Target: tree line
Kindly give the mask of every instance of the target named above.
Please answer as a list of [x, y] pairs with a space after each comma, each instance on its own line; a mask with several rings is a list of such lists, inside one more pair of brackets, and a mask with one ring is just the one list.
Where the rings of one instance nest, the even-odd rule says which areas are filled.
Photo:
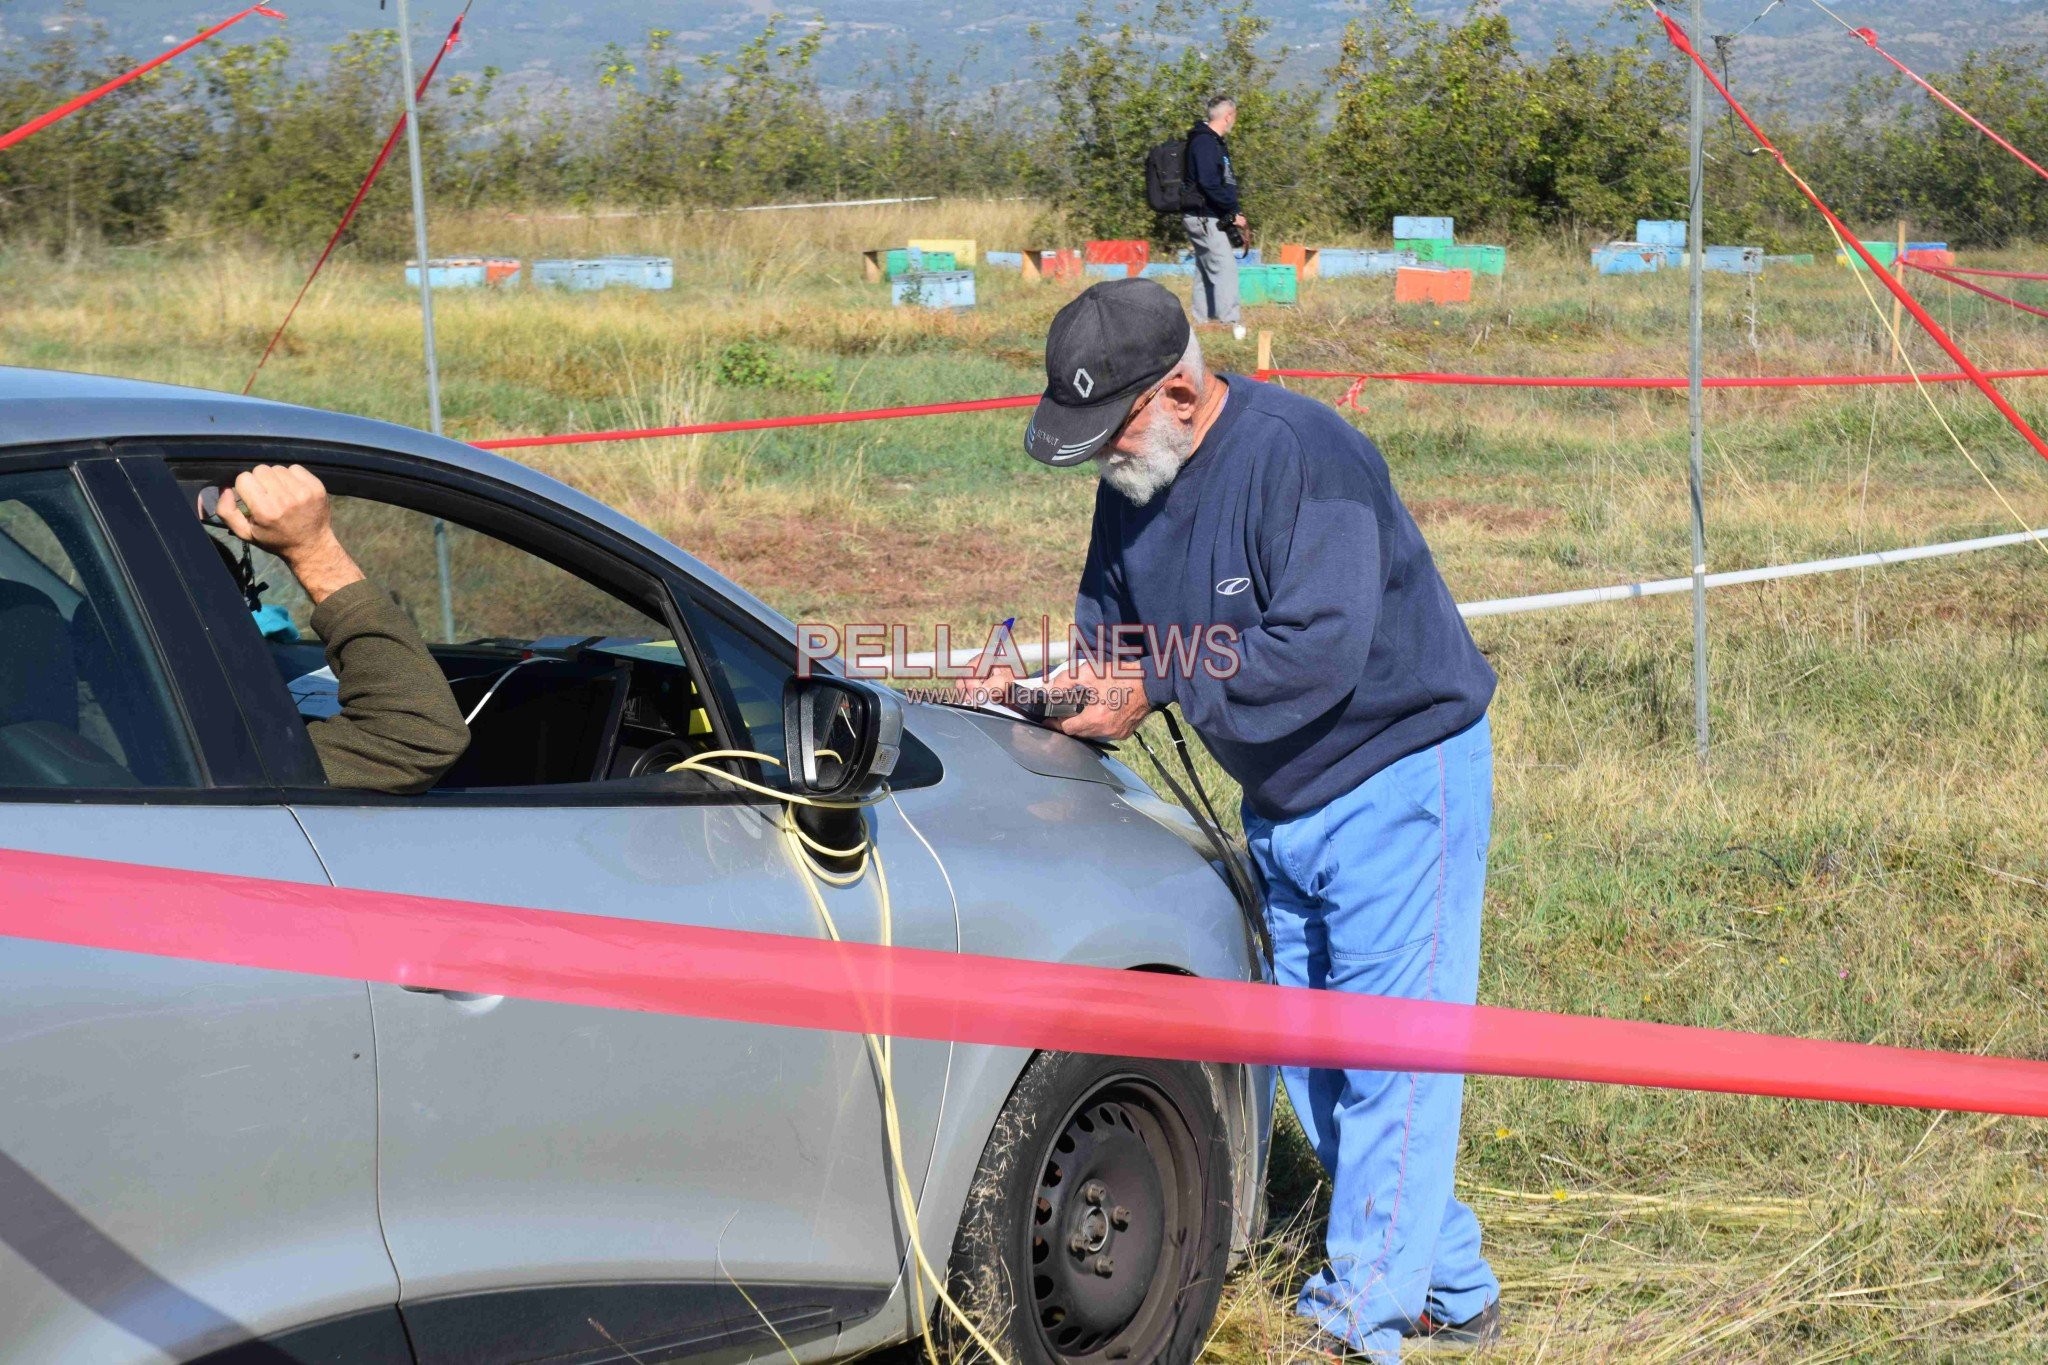
[[[1394, 213], [1452, 214], [1466, 236], [1560, 232], [1586, 240], [1625, 232], [1636, 218], [1684, 216], [1686, 75], [1640, 4], [1620, 0], [1597, 38], [1527, 50], [1490, 0], [1449, 22], [1418, 17], [1409, 0], [1369, 0], [1321, 71], [1273, 50], [1253, 0], [1091, 0], [1057, 30], [1035, 29], [1036, 89], [972, 92], [911, 54], [847, 97], [822, 88], [815, 68], [825, 29], [775, 17], [735, 53], [686, 57], [664, 29], [606, 49], [581, 80], [548, 94], [503, 89], [497, 71], [444, 76], [421, 109], [431, 197], [442, 205], [687, 207], [910, 194], [1019, 194], [1044, 205], [1047, 241], [1079, 234], [1177, 240], [1177, 228], [1145, 207], [1140, 166], [1149, 146], [1184, 132], [1218, 91], [1240, 102], [1233, 151], [1248, 209], [1268, 238], [1385, 232]], [[354, 33], [316, 64], [296, 63], [287, 37], [205, 48], [0, 155], [0, 238], [52, 248], [230, 233], [295, 247], [324, 238], [396, 116], [397, 52], [388, 29]], [[1852, 222], [1874, 229], [1903, 214], [1920, 234], [1978, 246], [2048, 236], [2048, 187], [2017, 161], [1892, 77], [1856, 83], [1821, 115], [1785, 129], [1780, 144], [1820, 193]], [[1707, 200], [1710, 238], [1788, 249], [1830, 245], [1789, 182], [1731, 118], [1709, 125]], [[81, 23], [0, 54], [0, 128], [10, 127], [132, 65]], [[1932, 79], [2022, 148], [2048, 151], [2048, 84], [2038, 52], [2018, 47], [1973, 54]], [[401, 177], [393, 176], [368, 201], [354, 231], [364, 250], [397, 255], [408, 243]]]

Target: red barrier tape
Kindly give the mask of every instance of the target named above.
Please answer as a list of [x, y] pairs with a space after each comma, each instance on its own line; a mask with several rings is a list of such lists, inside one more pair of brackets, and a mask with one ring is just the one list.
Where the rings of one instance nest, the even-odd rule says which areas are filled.
[[[1944, 265], [1930, 268], [1951, 274], [2037, 281], [2048, 281], [2048, 273], [2039, 272], [2003, 270]], [[1920, 269], [1931, 269], [1919, 263], [1908, 260], [1908, 264]]]
[[914, 406], [739, 420], [654, 428], [612, 430], [558, 435], [497, 438], [476, 441], [471, 444], [486, 450], [496, 450], [698, 435], [942, 415], [1032, 406], [1040, 402], [1041, 394], [1026, 395]]
[[270, 970], [752, 1023], [996, 1045], [1213, 1062], [1473, 1073], [2048, 1117], [2048, 1063], [1357, 995], [706, 928], [183, 871], [0, 849], [0, 936]]
[[[281, 339], [315, 280], [326, 264], [391, 156], [406, 127], [407, 117], [402, 112], [383, 145], [280, 324], [270, 339], [245, 385], [244, 396], [252, 392], [254, 383]], [[414, 101], [416, 105], [425, 95], [442, 61], [457, 43], [470, 5], [457, 16], [441, 48], [434, 57], [416, 86]]]
[[[1041, 395], [1023, 395], [945, 403], [692, 424], [663, 427], [487, 439], [470, 442], [479, 449], [500, 450], [703, 435], [967, 413], [1034, 406]], [[1677, 389], [1687, 386], [1683, 377], [1536, 377], [1417, 372], [1365, 373], [1286, 369], [1254, 370], [1253, 379], [1280, 377], [1427, 384], [1547, 388]], [[1828, 387], [1913, 384], [1909, 375], [1849, 375], [1843, 376], [1724, 377], [1704, 380], [1707, 388]], [[2048, 378], [2048, 369], [2015, 369], [1984, 372], [1987, 378], [2002, 380]], [[1963, 373], [1922, 374], [1921, 383], [1972, 383]]]
[[44, 113], [0, 137], [0, 151], [13, 146], [201, 44], [255, 13], [281, 21], [286, 17], [282, 12], [262, 4], [255, 4], [131, 70]]
[[[1684, 389], [1689, 381], [1683, 377], [1657, 376], [1496, 376], [1453, 373], [1409, 372], [1345, 372], [1287, 369], [1256, 370], [1254, 378], [1274, 377], [1406, 383], [1429, 385], [1456, 385], [1550, 388]], [[1708, 389], [1740, 389], [1909, 385], [1915, 382], [1911, 375], [1867, 375], [1819, 376], [1709, 377], [1702, 382]], [[2014, 369], [1983, 372], [1986, 378], [2003, 380], [2048, 378], [2048, 369]], [[1920, 375], [1920, 382], [1934, 384], [1973, 382], [1968, 374], [1947, 372]]]
[[1852, 30], [1852, 35], [1863, 40], [1868, 46], [1933, 97], [2026, 165], [2044, 179], [2048, 179], [2048, 171], [2021, 152], [2008, 141], [1968, 112], [1944, 93], [1901, 62], [1880, 45], [1875, 31], [1867, 27]]
[[1688, 57], [1750, 131], [1764, 151], [1769, 152], [1804, 195], [1864, 263], [1992, 404], [2044, 459], [2048, 459], [2048, 445], [1893, 274], [1885, 269], [1868, 249], [1794, 169], [1691, 43], [1683, 27], [1660, 8], [1656, 10], [1670, 41]]
[[1940, 279], [1949, 284], [2006, 304], [2018, 310], [2048, 318], [2048, 311], [2016, 299], [1949, 273], [1945, 268], [1931, 267], [1909, 262], [1910, 267]]

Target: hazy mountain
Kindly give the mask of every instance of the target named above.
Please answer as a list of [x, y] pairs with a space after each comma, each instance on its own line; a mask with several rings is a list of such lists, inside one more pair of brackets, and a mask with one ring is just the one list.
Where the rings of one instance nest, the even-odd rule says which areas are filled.
[[[598, 0], [576, 5], [552, 0], [476, 0], [454, 70], [492, 64], [535, 84], [587, 83], [597, 56], [611, 41], [636, 49], [648, 28], [669, 28], [687, 53], [729, 51], [757, 31], [769, 14], [780, 8], [794, 19], [822, 18], [828, 26], [821, 71], [827, 85], [848, 89], [882, 77], [891, 63], [917, 53], [937, 74], [958, 73], [970, 89], [1031, 77], [1030, 25], [1040, 24], [1054, 40], [1064, 32], [1076, 0], [1020, 4], [1013, 0], [746, 0]], [[1743, 32], [1731, 52], [1737, 88], [1778, 98], [1811, 109], [1851, 78], [1890, 69], [1807, 0], [1781, 0], [1752, 27], [1746, 27], [1768, 0], [1707, 0], [1708, 33]], [[1936, 69], [1972, 49], [2019, 41], [2048, 42], [2048, 0], [1846, 0], [1835, 9], [1853, 24], [1872, 26], [1902, 61]], [[0, 0], [0, 41], [17, 43], [49, 28], [85, 21], [103, 24], [109, 45], [138, 56], [154, 52], [237, 9], [239, 0], [83, 0]], [[1263, 0], [1261, 8], [1274, 22], [1274, 45], [1290, 48], [1289, 76], [1307, 80], [1328, 63], [1345, 22], [1364, 10], [1355, 0]], [[1613, 0], [1503, 0], [1502, 7], [1527, 43], [1546, 44], [1559, 35], [1624, 37], [1648, 18], [1615, 19]], [[391, 24], [393, 11], [370, 0], [276, 0], [302, 53], [313, 58], [350, 29]], [[411, 6], [420, 52], [444, 32], [460, 0], [419, 0]], [[1459, 0], [1418, 0], [1424, 13], [1449, 17], [1465, 9]], [[254, 16], [231, 32], [229, 42], [272, 30], [273, 22]]]

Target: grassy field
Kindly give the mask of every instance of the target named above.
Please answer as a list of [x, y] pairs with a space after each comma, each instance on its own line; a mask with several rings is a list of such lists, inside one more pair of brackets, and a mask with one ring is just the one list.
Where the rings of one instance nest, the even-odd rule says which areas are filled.
[[[1476, 636], [1498, 670], [1499, 787], [1482, 999], [1521, 1007], [1960, 1050], [2048, 1057], [2048, 860], [2038, 830], [2048, 782], [2048, 557], [2026, 549], [1719, 592], [1711, 603], [1714, 754], [1704, 768], [1693, 757], [1687, 603], [1668, 599], [1476, 622]], [[1486, 1226], [1513, 1322], [1503, 1360], [2048, 1360], [2048, 1130], [2036, 1122], [1479, 1078], [1469, 1086], [1461, 1177]], [[960, 203], [817, 214], [439, 222], [437, 249], [519, 254], [657, 250], [677, 256], [678, 288], [670, 295], [443, 294], [438, 301], [448, 430], [463, 438], [1013, 394], [1037, 388], [1045, 323], [1071, 290], [982, 271], [982, 307], [953, 317], [897, 311], [860, 274], [857, 251], [919, 235], [974, 235], [986, 246], [1026, 246], [1031, 205]], [[1027, 462], [1017, 412], [529, 453], [530, 462], [625, 509], [804, 619], [950, 621], [970, 634], [1003, 617], [1070, 612], [1093, 480]], [[1684, 395], [1374, 387], [1354, 419], [1379, 441], [1461, 601], [1686, 573]], [[1979, 398], [1957, 387], [1934, 398], [1977, 463], [1973, 468], [1911, 389], [1710, 394], [1707, 509], [1712, 567], [1732, 568], [2048, 525], [2048, 471]], [[1297, 309], [1253, 310], [1287, 367], [1681, 374], [1685, 313], [1682, 277], [1594, 278], [1575, 249], [1511, 242], [1510, 272], [1465, 309], [1397, 310], [1386, 281], [1312, 282]], [[0, 254], [0, 359], [240, 389], [304, 264], [190, 241], [69, 260]], [[257, 393], [424, 425], [416, 308], [395, 267], [342, 260], [316, 290]], [[1885, 327], [1846, 271], [1824, 267], [1708, 281], [1710, 373], [1813, 373], [1893, 369]], [[1233, 1288], [1210, 1355], [1217, 1362], [1286, 1359], [1299, 1339], [1287, 1283], [1315, 1253], [1318, 1176], [1287, 1146], [1275, 1171], [1276, 1235], [1261, 1267]], [[2040, 365], [2044, 323], [1927, 282], [1924, 295], [1981, 364]], [[2032, 420], [2048, 424], [2048, 384], [2009, 386]], [[1211, 351], [1219, 367], [1250, 368], [1253, 343], [1222, 338]], [[1918, 337], [1908, 351], [1924, 369], [1949, 367]]]

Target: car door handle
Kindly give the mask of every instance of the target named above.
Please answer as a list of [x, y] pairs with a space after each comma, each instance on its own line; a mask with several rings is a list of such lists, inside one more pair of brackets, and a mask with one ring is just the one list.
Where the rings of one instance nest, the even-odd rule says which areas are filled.
[[502, 994], [489, 994], [419, 985], [401, 985], [400, 989], [409, 993], [439, 996], [464, 1009], [465, 1013], [479, 1014], [489, 1012], [506, 999]]

